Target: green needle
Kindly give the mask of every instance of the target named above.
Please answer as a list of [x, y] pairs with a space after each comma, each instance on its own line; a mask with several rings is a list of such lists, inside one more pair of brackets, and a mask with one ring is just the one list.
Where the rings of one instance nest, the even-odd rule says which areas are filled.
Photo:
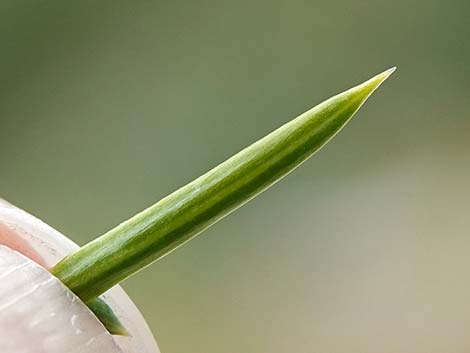
[[[66, 257], [50, 271], [84, 301], [88, 303], [110, 288], [169, 253], [247, 202], [292, 171], [329, 141], [351, 118], [366, 100], [396, 68], [392, 68], [374, 77], [363, 83], [325, 101], [279, 128], [235, 155], [203, 175], [86, 245], [76, 252]], [[105, 314], [107, 310], [96, 310]]]

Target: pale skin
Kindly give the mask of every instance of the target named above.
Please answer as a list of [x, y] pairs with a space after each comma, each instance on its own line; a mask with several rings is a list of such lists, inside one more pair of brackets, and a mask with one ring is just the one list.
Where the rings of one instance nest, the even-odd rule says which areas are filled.
[[[65, 236], [56, 230], [30, 214], [0, 199], [0, 244], [18, 252], [46, 269], [51, 268], [66, 255], [78, 249], [78, 246]], [[118, 353], [132, 353], [136, 352], [147, 353], [160, 353], [155, 341], [144, 319], [131, 300], [120, 287], [116, 286], [105, 294], [106, 301], [113, 310], [130, 333], [132, 337], [110, 336], [107, 352]], [[108, 334], [93, 314], [83, 304], [80, 314], [86, 317], [99, 334]], [[91, 347], [80, 352], [89, 353], [96, 351]], [[58, 315], [73, 315], [69, 312], [63, 312]], [[28, 271], [30, 267], [25, 267], [23, 271]], [[0, 296], [0, 308], [3, 300]], [[38, 305], [47, 305], [47, 303], [38, 303]], [[69, 320], [65, 316], [63, 320]], [[27, 337], [23, 338], [27, 341]]]

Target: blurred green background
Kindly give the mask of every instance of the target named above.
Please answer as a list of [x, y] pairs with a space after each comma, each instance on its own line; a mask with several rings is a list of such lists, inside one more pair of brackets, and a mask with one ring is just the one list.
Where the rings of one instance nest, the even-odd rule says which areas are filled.
[[470, 45], [469, 0], [327, 1], [49, 1], [3, 0], [0, 5], [0, 195], [29, 211], [83, 244], [204, 172], [237, 151], [313, 105], [395, 64], [399, 69], [370, 100], [353, 121], [333, 142], [288, 178], [187, 245], [123, 284], [140, 308], [156, 336], [163, 353], [257, 353], [261, 352], [366, 353], [461, 353], [470, 351], [470, 256], [470, 155]]

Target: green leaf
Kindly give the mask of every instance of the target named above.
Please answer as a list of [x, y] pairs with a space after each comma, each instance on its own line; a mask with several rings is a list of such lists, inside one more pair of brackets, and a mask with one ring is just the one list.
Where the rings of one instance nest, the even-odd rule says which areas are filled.
[[111, 308], [103, 299], [99, 298], [95, 298], [86, 303], [89, 308], [102, 323], [109, 332], [114, 335], [127, 336], [131, 335], [120, 321]]
[[169, 253], [230, 213], [291, 172], [333, 137], [351, 118], [354, 114], [383, 81], [395, 70], [392, 68], [359, 85], [329, 99], [284, 125], [195, 180], [171, 194], [65, 258], [50, 271], [84, 301], [88, 302], [116, 284]]

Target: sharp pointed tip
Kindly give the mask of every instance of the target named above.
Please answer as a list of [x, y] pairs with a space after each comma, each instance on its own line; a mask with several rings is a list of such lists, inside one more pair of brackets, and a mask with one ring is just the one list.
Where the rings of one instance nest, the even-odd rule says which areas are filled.
[[394, 66], [378, 74], [367, 81], [366, 82], [374, 83], [378, 86], [377, 87], [383, 82], [390, 76], [394, 73], [397, 68], [398, 67]]
[[396, 67], [392, 67], [378, 74], [361, 84], [351, 89], [357, 92], [361, 92], [362, 98], [364, 101], [383, 83], [396, 69]]
[[378, 75], [383, 75], [385, 80], [387, 78], [396, 71], [397, 67], [395, 66], [392, 67], [384, 71], [384, 72]]
[[335, 99], [340, 96], [347, 99], [353, 105], [358, 109], [364, 104], [367, 100], [381, 85], [396, 69], [396, 67], [392, 67], [376, 75], [364, 82], [332, 98]]

